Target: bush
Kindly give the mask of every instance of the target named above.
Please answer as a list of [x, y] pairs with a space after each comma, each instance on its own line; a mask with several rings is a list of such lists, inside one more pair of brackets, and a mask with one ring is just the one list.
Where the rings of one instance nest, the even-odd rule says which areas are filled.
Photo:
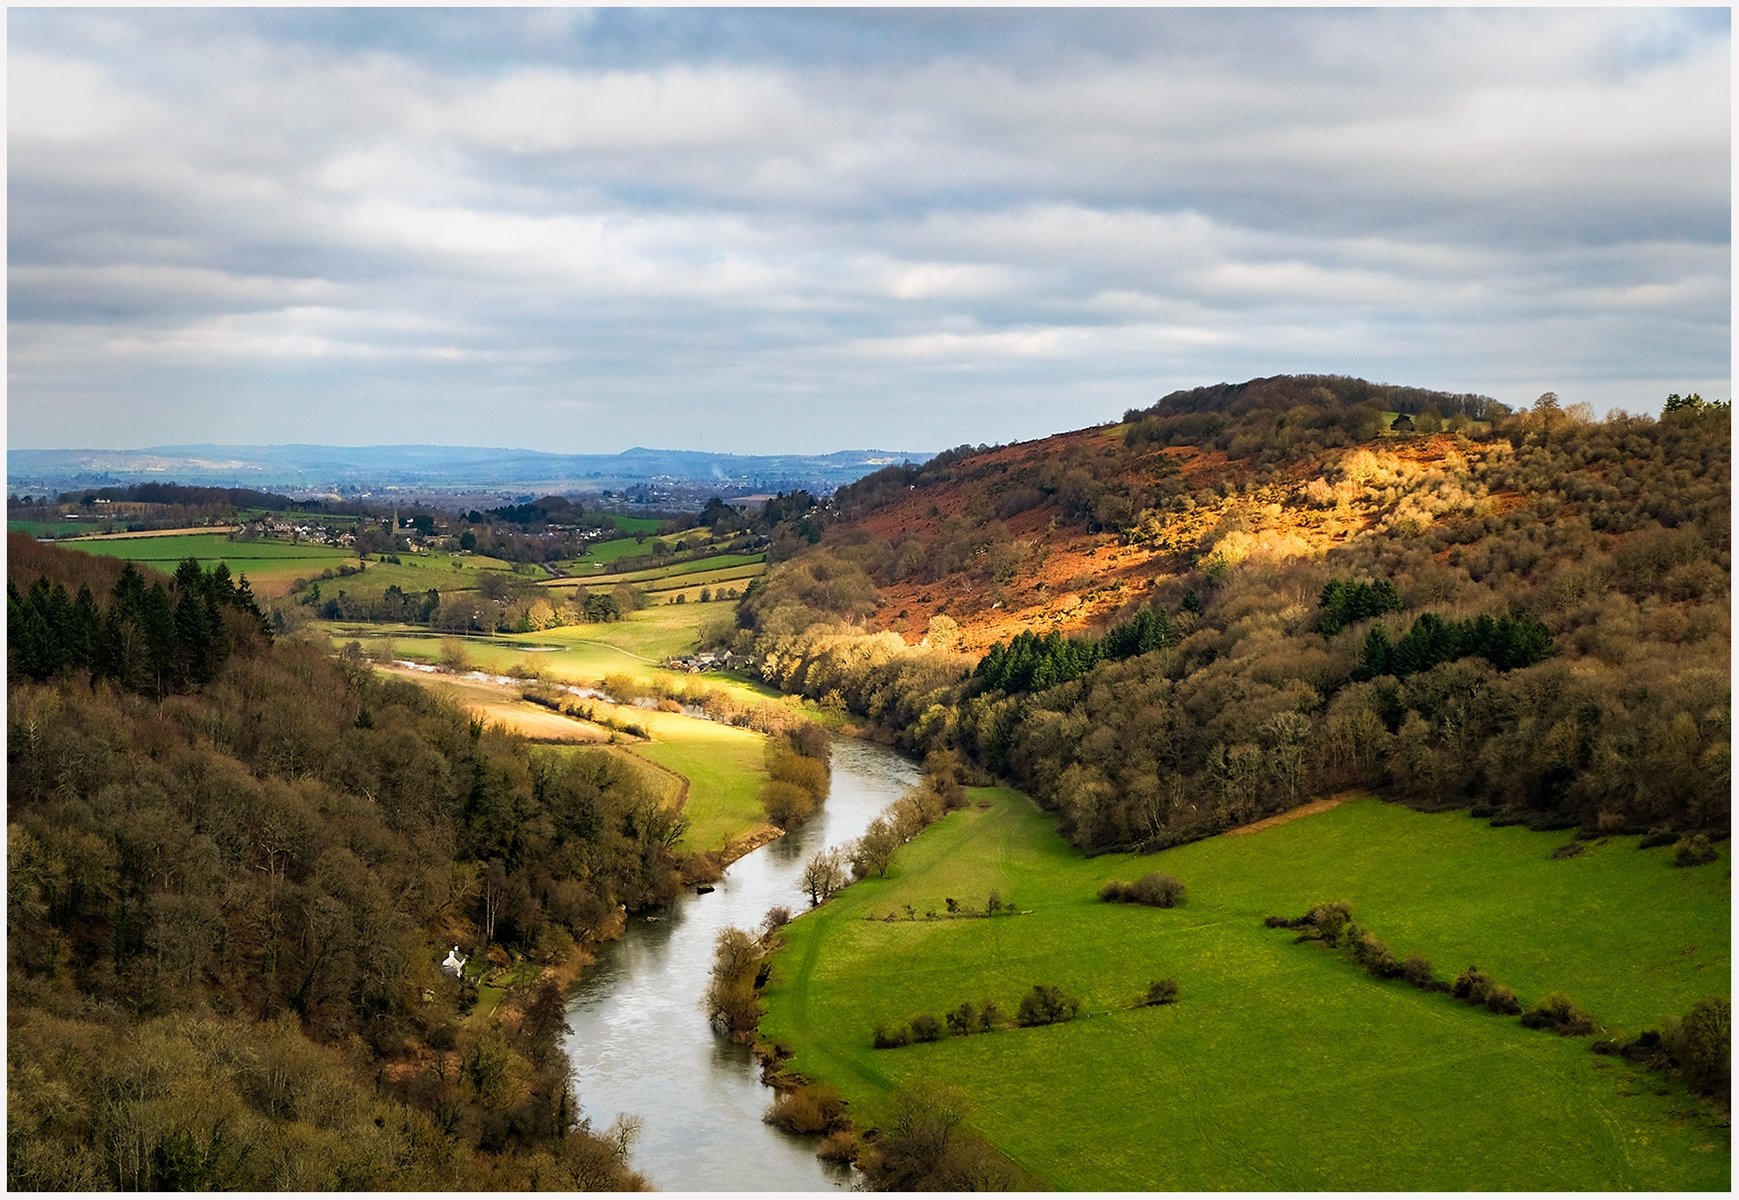
[[1352, 936], [1352, 952], [1354, 959], [1372, 975], [1381, 979], [1392, 979], [1402, 975], [1402, 966], [1385, 944], [1373, 934], [1366, 930], [1359, 930]]
[[1352, 909], [1350, 903], [1341, 901], [1314, 905], [1307, 915], [1307, 924], [1321, 940], [1331, 947], [1338, 946], [1343, 935], [1348, 932], [1352, 924]]
[[1718, 853], [1707, 837], [1699, 833], [1681, 839], [1674, 844], [1674, 865], [1680, 867], [1689, 867], [1708, 864], [1717, 860]]
[[1506, 986], [1494, 985], [1486, 997], [1485, 1006], [1489, 1011], [1502, 1015], [1514, 1015], [1522, 1011], [1522, 1006], [1512, 990]]
[[1435, 976], [1433, 964], [1427, 959], [1418, 955], [1411, 955], [1401, 965], [1401, 977], [1412, 986], [1424, 989], [1430, 989], [1439, 982]]
[[1117, 903], [1132, 903], [1170, 909], [1185, 904], [1186, 888], [1178, 879], [1155, 871], [1133, 883], [1111, 880], [1101, 887], [1098, 897], [1103, 901]]
[[981, 1004], [979, 1010], [979, 1031], [984, 1032], [994, 1032], [1008, 1027], [1011, 1023], [1008, 1013], [996, 999], [988, 999]]
[[1451, 992], [1454, 997], [1470, 1005], [1481, 1006], [1485, 1005], [1492, 991], [1492, 981], [1476, 966], [1471, 966], [1457, 977], [1452, 986]]
[[1032, 990], [1021, 1000], [1017, 1009], [1016, 1020], [1021, 1027], [1030, 1027], [1058, 1023], [1072, 1019], [1078, 1014], [1081, 1004], [1079, 997], [1065, 994], [1055, 985], [1035, 984]]
[[945, 1020], [951, 1033], [957, 1036], [965, 1036], [979, 1031], [979, 1012], [968, 1000], [946, 1014]]
[[1638, 849], [1649, 849], [1673, 844], [1679, 840], [1676, 834], [1670, 831], [1657, 829], [1651, 831], [1638, 840]]
[[848, 1166], [856, 1160], [858, 1153], [858, 1142], [856, 1134], [847, 1129], [837, 1129], [829, 1133], [815, 1155], [823, 1161]]
[[1178, 997], [1179, 989], [1176, 981], [1169, 978], [1151, 981], [1144, 1002], [1147, 1006], [1174, 1004]]
[[1594, 1032], [1593, 1020], [1585, 1013], [1566, 995], [1560, 992], [1554, 992], [1539, 1000], [1520, 1020], [1526, 1028], [1551, 1030], [1562, 1036], [1581, 1036]]
[[910, 1040], [910, 1032], [905, 1026], [897, 1026], [890, 1030], [886, 1026], [876, 1025], [873, 1034], [873, 1045], [875, 1049], [899, 1048], [907, 1045]]
[[827, 1086], [806, 1084], [788, 1092], [780, 1093], [764, 1115], [765, 1122], [797, 1134], [817, 1134], [835, 1129], [844, 1119], [845, 1101], [839, 1092]]
[[1709, 998], [1696, 1003], [1683, 1018], [1670, 1024], [1664, 1040], [1667, 1048], [1692, 1085], [1701, 1091], [1717, 1094], [1727, 1091], [1730, 1075], [1730, 1003], [1727, 999]]
[[939, 1041], [944, 1035], [944, 1023], [931, 1014], [920, 1014], [911, 1018], [909, 1023], [912, 1041], [920, 1043]]

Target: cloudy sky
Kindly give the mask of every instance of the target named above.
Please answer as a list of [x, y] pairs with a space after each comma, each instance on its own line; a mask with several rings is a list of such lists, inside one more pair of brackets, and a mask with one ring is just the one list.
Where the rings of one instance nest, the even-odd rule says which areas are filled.
[[922, 450], [1033, 437], [1116, 418], [1177, 388], [1284, 372], [1334, 372], [1528, 403], [1544, 389], [1603, 409], [1656, 410], [1669, 390], [1730, 397], [1730, 23], [1726, 9], [1546, 10], [138, 10], [9, 12], [8, 439], [20, 447], [282, 442], [471, 444], [608, 452], [637, 444], [725, 451]]

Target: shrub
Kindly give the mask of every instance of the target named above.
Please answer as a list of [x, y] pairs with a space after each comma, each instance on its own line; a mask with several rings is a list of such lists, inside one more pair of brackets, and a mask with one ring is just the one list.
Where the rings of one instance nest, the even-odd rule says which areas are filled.
[[903, 1026], [897, 1026], [890, 1030], [886, 1026], [876, 1025], [873, 1034], [873, 1045], [875, 1049], [899, 1048], [907, 1045], [910, 1040], [910, 1032]]
[[1180, 906], [1185, 902], [1186, 888], [1180, 881], [1164, 873], [1154, 872], [1132, 883], [1109, 881], [1099, 890], [1099, 898], [1105, 902], [1142, 904], [1155, 907], [1168, 908]]
[[1560, 992], [1554, 992], [1539, 1000], [1520, 1020], [1524, 1026], [1533, 1029], [1548, 1029], [1562, 1036], [1582, 1036], [1593, 1032], [1594, 1027], [1592, 1019], [1578, 1008], [1568, 996]]
[[1349, 902], [1320, 903], [1312, 907], [1307, 916], [1308, 925], [1323, 942], [1332, 947], [1338, 946], [1343, 935], [1347, 933], [1352, 923], [1352, 909]]
[[911, 1041], [922, 1043], [938, 1041], [944, 1036], [944, 1024], [931, 1014], [919, 1014], [910, 1019]]
[[1656, 829], [1651, 831], [1638, 840], [1638, 849], [1649, 849], [1674, 844], [1679, 838], [1671, 831]]
[[1186, 889], [1178, 879], [1162, 873], [1156, 872], [1143, 877], [1132, 885], [1130, 891], [1133, 902], [1164, 908], [1178, 907], [1185, 903]]
[[858, 1142], [856, 1134], [847, 1129], [836, 1129], [828, 1134], [822, 1145], [817, 1151], [817, 1157], [826, 1162], [848, 1166], [856, 1160], [858, 1153]]
[[1687, 867], [1702, 865], [1716, 861], [1718, 854], [1706, 835], [1698, 833], [1681, 839], [1674, 846], [1674, 866]]
[[1514, 1015], [1522, 1011], [1522, 1006], [1512, 990], [1505, 985], [1493, 985], [1485, 1000], [1485, 1006], [1489, 1011], [1502, 1015]]
[[979, 1028], [981, 1032], [994, 1032], [1008, 1027], [1011, 1023], [1008, 1013], [996, 999], [988, 999], [981, 1004], [979, 1010]]
[[840, 1093], [827, 1086], [806, 1084], [791, 1091], [780, 1093], [764, 1115], [763, 1120], [793, 1133], [814, 1134], [826, 1132], [837, 1127], [843, 1119], [846, 1104]]
[[1072, 1019], [1078, 1014], [1081, 1004], [1079, 997], [1065, 994], [1055, 985], [1035, 984], [1032, 990], [1021, 1000], [1016, 1012], [1016, 1021], [1022, 1028], [1057, 1023]]
[[1354, 959], [1376, 978], [1391, 979], [1401, 976], [1402, 971], [1401, 964], [1381, 940], [1367, 930], [1360, 930], [1352, 935], [1351, 946]]
[[1451, 992], [1454, 997], [1470, 1005], [1483, 1006], [1489, 998], [1493, 986], [1491, 980], [1476, 966], [1471, 966], [1457, 977], [1452, 986]]
[[945, 1020], [951, 1033], [958, 1036], [965, 1036], [979, 1031], [979, 1012], [968, 1000], [946, 1014]]
[[1151, 981], [1143, 1003], [1150, 1006], [1157, 1005], [1168, 1005], [1176, 1002], [1179, 990], [1177, 982], [1169, 978]]
[[1693, 1086], [1704, 1092], [1719, 1094], [1727, 1089], [1730, 1076], [1730, 1003], [1727, 999], [1709, 998], [1697, 1002], [1684, 1017], [1669, 1026], [1664, 1040], [1667, 1048]]
[[1401, 977], [1412, 986], [1424, 989], [1429, 989], [1439, 982], [1435, 976], [1433, 965], [1429, 960], [1419, 955], [1411, 955], [1401, 965]]

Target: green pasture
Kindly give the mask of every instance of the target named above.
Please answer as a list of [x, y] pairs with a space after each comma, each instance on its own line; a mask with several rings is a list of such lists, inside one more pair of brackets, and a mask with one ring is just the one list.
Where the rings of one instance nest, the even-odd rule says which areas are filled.
[[767, 777], [764, 761], [766, 737], [750, 731], [675, 714], [653, 713], [650, 726], [652, 741], [632, 746], [629, 752], [688, 778], [690, 785], [686, 809], [689, 825], [676, 849], [683, 851], [719, 849], [766, 822], [759, 796]]
[[[1459, 814], [1424, 814], [1366, 799], [1248, 836], [1221, 837], [1151, 856], [1079, 857], [1025, 798], [1007, 789], [975, 789], [976, 806], [948, 816], [901, 851], [887, 879], [864, 880], [790, 925], [769, 986], [762, 1036], [795, 1049], [792, 1069], [844, 1090], [862, 1126], [876, 1123], [895, 1087], [947, 1082], [969, 1097], [973, 1126], [1049, 1188], [1089, 1190], [1726, 1189], [1730, 1134], [1678, 1081], [1588, 1052], [1589, 1038], [1559, 1038], [1398, 982], [1379, 982], [1329, 952], [1262, 925], [1267, 914], [1296, 915], [1317, 900], [1345, 899], [1398, 956], [1425, 954], [1445, 980], [1474, 963], [1529, 1004], [1549, 989], [1569, 992], [1613, 1037], [1658, 1027], [1702, 996], [1729, 993], [1729, 857], [1699, 869], [1673, 868], [1670, 847], [1638, 852], [1634, 837], [1591, 844], [1578, 858], [1551, 859], [1569, 835], [1493, 828]], [[1039, 981], [1082, 996], [1086, 1015], [1071, 1023], [874, 1051], [872, 1028], [994, 997], [1009, 1010]], [[1166, 911], [1097, 901], [1099, 885], [1159, 869], [1179, 877], [1190, 889], [1187, 906]], [[1016, 917], [946, 917], [947, 898], [981, 911], [992, 888], [1021, 911]], [[1181, 985], [1176, 1006], [1132, 1008], [1151, 980], [1170, 977]]]
[[666, 523], [664, 519], [652, 517], [634, 517], [605, 514], [603, 519], [608, 520], [614, 528], [628, 534], [645, 533], [649, 535], [655, 534]]
[[[551, 680], [594, 684], [610, 674], [625, 674], [642, 683], [680, 683], [689, 691], [723, 690], [743, 701], [777, 697], [776, 690], [717, 672], [693, 676], [664, 669], [662, 662], [695, 650], [702, 626], [731, 618], [735, 602], [719, 601], [708, 603], [663, 604], [636, 611], [622, 621], [589, 623], [521, 634], [467, 635], [459, 637], [475, 667], [504, 674], [518, 664], [530, 665]], [[367, 652], [389, 638], [396, 656], [420, 662], [439, 662], [442, 639], [452, 636], [420, 626], [318, 621], [310, 623], [331, 637], [335, 648], [357, 640]]]
[[356, 556], [348, 550], [316, 543], [295, 543], [272, 541], [233, 541], [223, 534], [191, 534], [170, 536], [68, 541], [57, 544], [84, 552], [129, 560], [172, 574], [179, 562], [191, 557], [208, 566], [222, 560], [234, 575], [246, 574], [257, 595], [268, 596], [286, 589], [296, 578], [310, 576], [343, 565], [356, 565]]
[[[594, 588], [612, 586], [623, 583], [635, 584], [682, 577], [685, 581], [702, 582], [711, 577], [746, 578], [759, 573], [764, 566], [764, 553], [748, 554], [718, 554], [635, 571], [575, 577], [571, 582]], [[562, 586], [571, 583], [568, 579], [549, 581], [548, 586]]]
[[701, 729], [672, 729], [668, 723], [658, 732], [659, 741], [629, 748], [618, 746], [577, 747], [567, 753], [611, 756], [668, 801], [674, 801], [683, 790], [671, 771], [690, 781], [684, 810], [689, 824], [676, 848], [681, 853], [721, 849], [766, 821], [759, 802], [759, 787], [765, 779], [763, 739], [749, 732], [716, 725]]
[[654, 542], [661, 541], [671, 547], [681, 540], [696, 546], [712, 540], [711, 530], [701, 528], [660, 536], [656, 532], [661, 523], [647, 519], [622, 519], [634, 522], [640, 528], [631, 528], [626, 531], [630, 536], [611, 539], [591, 544], [584, 556], [564, 561], [560, 566], [579, 575], [596, 571], [622, 558], [651, 553]]
[[97, 521], [68, 520], [46, 521], [23, 520], [7, 520], [7, 530], [27, 533], [34, 537], [61, 538], [103, 532], [103, 522]]
[[[400, 552], [398, 563], [382, 562], [371, 555], [362, 574], [331, 581], [320, 581], [323, 596], [334, 595], [341, 589], [356, 597], [377, 598], [394, 585], [407, 593], [421, 593], [433, 588], [444, 593], [476, 589], [480, 575], [487, 573], [513, 574], [515, 564], [486, 556], [437, 552], [416, 555]], [[540, 580], [547, 577], [540, 568], [530, 579]], [[319, 570], [310, 570], [304, 577], [316, 575]]]

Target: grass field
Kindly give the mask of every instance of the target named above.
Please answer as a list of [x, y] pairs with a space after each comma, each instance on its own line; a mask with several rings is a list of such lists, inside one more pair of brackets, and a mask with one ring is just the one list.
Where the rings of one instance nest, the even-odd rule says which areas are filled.
[[664, 719], [653, 724], [651, 742], [631, 747], [629, 752], [689, 779], [690, 785], [686, 811], [690, 824], [677, 848], [681, 851], [719, 849], [763, 824], [766, 819], [758, 795], [767, 778], [764, 762], [766, 737], [749, 731], [691, 718], [676, 719], [673, 714], [653, 714]]
[[547, 586], [583, 585], [593, 588], [614, 586], [621, 583], [638, 584], [678, 578], [698, 583], [713, 578], [748, 578], [764, 570], [764, 553], [748, 554], [719, 554], [640, 570], [595, 575], [548, 581]]
[[[514, 573], [514, 563], [485, 556], [434, 552], [414, 555], [401, 552], [399, 564], [370, 558], [362, 575], [321, 582], [323, 595], [334, 595], [341, 589], [356, 597], [378, 597], [395, 584], [407, 593], [421, 593], [433, 588], [445, 593], [476, 589], [480, 575], [487, 573]], [[533, 578], [541, 580], [547, 576], [540, 569]], [[309, 570], [304, 577], [318, 574], [318, 570]]]
[[[621, 621], [566, 626], [533, 633], [462, 637], [471, 660], [480, 668], [503, 673], [520, 662], [532, 665], [551, 679], [584, 683], [596, 682], [608, 674], [626, 674], [642, 682], [684, 682], [695, 686], [723, 688], [744, 697], [772, 698], [777, 692], [717, 675], [691, 676], [663, 669], [664, 660], [694, 651], [703, 625], [730, 620], [734, 609], [731, 601], [703, 604], [659, 605], [636, 611]], [[332, 637], [338, 646], [355, 639], [367, 650], [390, 638], [397, 656], [423, 662], [438, 662], [443, 634], [425, 627], [320, 621], [312, 623]]]
[[70, 537], [102, 531], [101, 522], [76, 520], [40, 521], [28, 520], [7, 520], [7, 530], [27, 533], [34, 537]]
[[310, 576], [346, 564], [355, 565], [358, 559], [350, 551], [318, 544], [265, 541], [245, 542], [233, 541], [221, 534], [189, 534], [170, 536], [65, 541], [58, 544], [89, 553], [131, 560], [171, 574], [179, 563], [190, 556], [209, 566], [223, 560], [233, 574], [246, 574], [256, 595], [262, 597], [284, 594], [295, 578]]
[[[844, 1090], [862, 1124], [874, 1124], [897, 1085], [947, 1081], [971, 1098], [974, 1127], [1047, 1186], [1064, 1189], [1206, 1190], [1333, 1189], [1726, 1189], [1730, 1136], [1676, 1081], [1588, 1052], [1589, 1039], [1562, 1039], [1402, 984], [1377, 982], [1346, 961], [1261, 924], [1267, 914], [1295, 915], [1317, 900], [1345, 899], [1397, 955], [1425, 954], [1447, 979], [1474, 962], [1529, 1003], [1549, 989], [1565, 990], [1614, 1034], [1658, 1026], [1702, 996], [1729, 992], [1729, 859], [1698, 869], [1673, 869], [1668, 848], [1638, 852], [1633, 837], [1590, 846], [1579, 858], [1551, 859], [1568, 835], [1492, 828], [1457, 814], [1423, 814], [1366, 799], [1238, 839], [1220, 837], [1146, 858], [1079, 858], [1055, 833], [1052, 821], [1013, 791], [974, 791], [988, 806], [952, 814], [902, 851], [887, 880], [865, 880], [791, 925], [770, 984], [763, 1036], [796, 1049], [791, 1068]], [[1054, 983], [1084, 998], [1087, 1016], [1067, 1024], [873, 1051], [872, 1027], [994, 996], [1009, 1009], [1036, 982]], [[1189, 886], [1187, 907], [1162, 910], [1097, 902], [1098, 885], [1161, 868]], [[924, 920], [950, 897], [980, 908], [993, 887], [1023, 911], [1013, 918]], [[1129, 1008], [1153, 978], [1181, 984], [1175, 1007]]]

